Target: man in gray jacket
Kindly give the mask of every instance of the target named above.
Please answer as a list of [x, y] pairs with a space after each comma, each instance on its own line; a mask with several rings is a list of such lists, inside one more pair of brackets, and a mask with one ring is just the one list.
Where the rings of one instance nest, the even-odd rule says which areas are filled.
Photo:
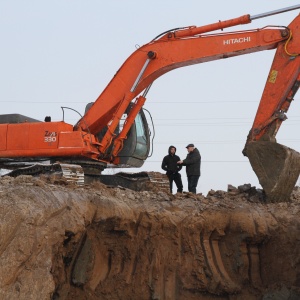
[[188, 153], [186, 159], [178, 161], [177, 163], [186, 166], [186, 170], [188, 181], [188, 191], [196, 194], [196, 189], [200, 175], [201, 175], [200, 170], [201, 160], [201, 156], [199, 150], [195, 148], [194, 144], [189, 144], [186, 146]]

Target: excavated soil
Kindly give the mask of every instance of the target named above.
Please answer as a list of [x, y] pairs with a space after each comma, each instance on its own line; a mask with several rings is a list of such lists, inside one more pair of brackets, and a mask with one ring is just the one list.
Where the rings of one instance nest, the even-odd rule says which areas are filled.
[[290, 201], [282, 203], [265, 203], [262, 192], [249, 185], [243, 185], [237, 188], [230, 186], [228, 191], [210, 191], [207, 196], [187, 193], [173, 195], [158, 189], [137, 192], [119, 187], [112, 188], [97, 182], [88, 186], [78, 186], [61, 181], [53, 182], [27, 176], [21, 176], [15, 179], [6, 177], [0, 179], [0, 299], [111, 299], [203, 299], [207, 300], [272, 299], [300, 299], [300, 189], [296, 187], [293, 192]]

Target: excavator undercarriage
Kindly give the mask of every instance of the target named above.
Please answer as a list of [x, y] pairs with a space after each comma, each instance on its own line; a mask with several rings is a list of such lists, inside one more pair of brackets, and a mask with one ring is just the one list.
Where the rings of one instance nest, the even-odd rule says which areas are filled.
[[[18, 167], [11, 170], [6, 169], [7, 171], [2, 177], [6, 176], [15, 177], [22, 175], [28, 175], [42, 178], [50, 182], [71, 183], [79, 185], [90, 184], [97, 182], [100, 182], [110, 187], [117, 187], [130, 189], [136, 191], [158, 191], [169, 192], [169, 181], [166, 175], [158, 172], [147, 172], [131, 173], [121, 172], [113, 174], [101, 174], [101, 171], [96, 172], [95, 168], [89, 168], [85, 165], [84, 167], [74, 164], [67, 164], [55, 163], [53, 164], [37, 163], [32, 164], [28, 163], [24, 163]], [[88, 169], [94, 171], [89, 173]]]

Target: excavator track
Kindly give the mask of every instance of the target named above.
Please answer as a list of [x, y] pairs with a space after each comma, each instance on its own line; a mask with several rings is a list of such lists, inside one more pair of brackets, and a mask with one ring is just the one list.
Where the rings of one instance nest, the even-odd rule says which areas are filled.
[[18, 168], [13, 170], [8, 173], [7, 172], [4, 176], [16, 177], [22, 175], [27, 175], [36, 176], [40, 174], [45, 174], [62, 173], [62, 170], [60, 164], [41, 164], [37, 163], [37, 164], [30, 165], [23, 167]]
[[[113, 187], [122, 187], [137, 191], [160, 191], [169, 192], [169, 182], [166, 175], [158, 172], [150, 172], [128, 173], [122, 172], [110, 175], [102, 175], [98, 169], [96, 173], [95, 167], [91, 169], [95, 171], [91, 176], [91, 170], [87, 168], [87, 165], [83, 166], [72, 164], [60, 164], [62, 163], [49, 164], [35, 163], [24, 167], [20, 167], [11, 171], [2, 176], [16, 177], [21, 175], [42, 176], [49, 178], [51, 180], [60, 180], [81, 185], [86, 184], [90, 184], [93, 182], [98, 181], [106, 185]], [[89, 174], [85, 174], [84, 171], [90, 172]]]
[[56, 163], [54, 164], [47, 164], [35, 163], [24, 167], [20, 167], [13, 170], [3, 175], [4, 176], [16, 177], [21, 175], [40, 176], [45, 176], [53, 180], [65, 180], [66, 182], [70, 182], [78, 184], [84, 184], [84, 176], [83, 169], [79, 165], [63, 164]]
[[98, 181], [109, 186], [116, 187], [121, 187], [126, 188], [137, 191], [158, 191], [169, 192], [169, 182], [167, 176], [158, 172], [148, 172], [130, 173], [121, 172], [111, 175], [107, 175], [87, 176], [85, 179], [85, 183], [90, 183], [94, 181]]

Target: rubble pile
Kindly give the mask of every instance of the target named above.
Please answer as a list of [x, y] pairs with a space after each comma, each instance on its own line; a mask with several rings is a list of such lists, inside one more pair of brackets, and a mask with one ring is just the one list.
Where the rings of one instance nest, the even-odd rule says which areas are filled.
[[101, 183], [80, 186], [62, 181], [51, 182], [29, 176], [20, 176], [16, 178], [0, 178], [0, 262], [0, 299], [7, 299], [198, 299], [233, 299], [300, 299], [300, 188], [295, 188], [289, 202], [275, 203], [265, 203], [263, 192], [248, 184], [236, 187], [229, 185], [227, 191], [210, 191], [207, 195], [186, 193], [173, 195], [163, 190], [135, 191], [119, 187], [108, 187]]

